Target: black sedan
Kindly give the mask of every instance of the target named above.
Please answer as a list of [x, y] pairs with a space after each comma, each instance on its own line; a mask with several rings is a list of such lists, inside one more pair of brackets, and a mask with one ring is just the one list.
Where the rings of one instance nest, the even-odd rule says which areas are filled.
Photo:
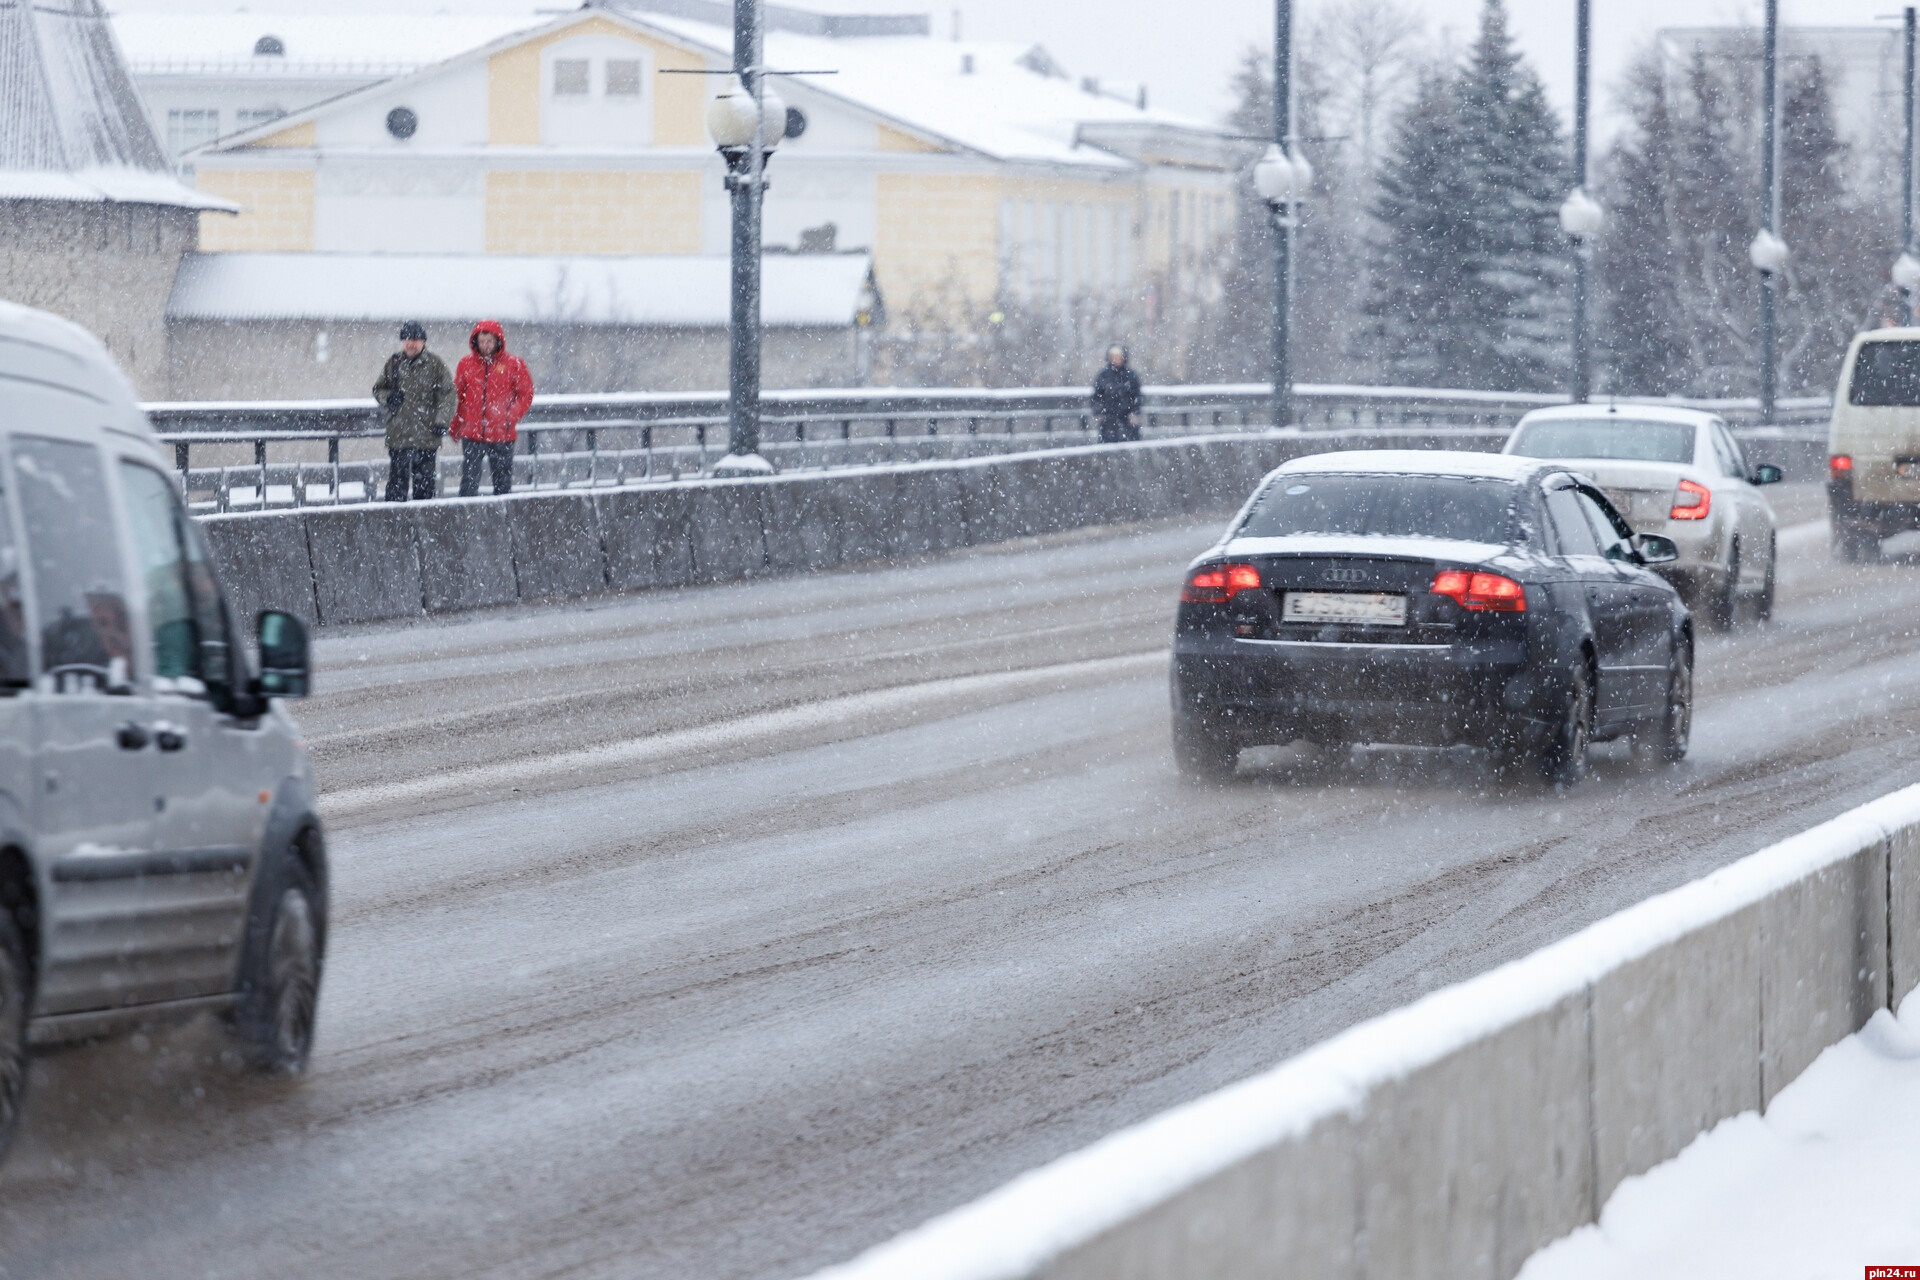
[[1501, 772], [1529, 771], [1564, 787], [1582, 778], [1589, 742], [1629, 736], [1641, 759], [1677, 761], [1687, 750], [1692, 713], [1693, 621], [1673, 587], [1645, 567], [1675, 558], [1670, 539], [1634, 534], [1595, 486], [1565, 465], [1545, 460], [1473, 453], [1373, 451], [1323, 454], [1295, 460], [1268, 475], [1222, 536], [1188, 571], [1177, 613], [1172, 666], [1173, 741], [1177, 763], [1192, 778], [1228, 777], [1243, 746], [1304, 741], [1330, 747], [1363, 742], [1487, 748]]

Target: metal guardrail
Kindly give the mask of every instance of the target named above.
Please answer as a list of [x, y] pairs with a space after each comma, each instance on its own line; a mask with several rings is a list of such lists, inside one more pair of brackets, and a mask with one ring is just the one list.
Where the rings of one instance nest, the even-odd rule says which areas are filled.
[[[1035, 451], [1090, 442], [1095, 436], [1085, 388], [1000, 389], [836, 389], [769, 392], [763, 396], [762, 453], [785, 472]], [[291, 402], [209, 402], [146, 405], [161, 441], [172, 445], [183, 489], [195, 510], [221, 512], [370, 501], [378, 497], [387, 472], [380, 412], [368, 399]], [[725, 448], [726, 395], [712, 392], [538, 396], [520, 429], [517, 488], [575, 488], [677, 480], [703, 474]], [[1297, 387], [1293, 429], [1304, 433], [1505, 427], [1530, 409], [1566, 402], [1560, 396], [1352, 386]], [[1143, 435], [1152, 438], [1271, 428], [1270, 392], [1257, 383], [1150, 387], [1144, 391]], [[1752, 401], [1651, 401], [1717, 410], [1750, 437], [1799, 439], [1826, 422], [1827, 400], [1781, 401], [1774, 427], [1752, 427], [1758, 409]], [[458, 476], [459, 457], [440, 459], [442, 491]], [[228, 456], [195, 466], [195, 449]], [[249, 445], [249, 459], [229, 456]]]

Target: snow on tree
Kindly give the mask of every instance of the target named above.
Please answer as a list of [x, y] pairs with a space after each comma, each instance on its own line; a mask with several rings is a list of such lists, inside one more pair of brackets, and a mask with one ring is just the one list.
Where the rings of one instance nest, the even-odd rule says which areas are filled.
[[1525, 64], [1515, 46], [1501, 0], [1486, 0], [1478, 37], [1464, 68], [1427, 77], [1402, 115], [1381, 171], [1373, 213], [1379, 229], [1372, 251], [1373, 292], [1367, 303], [1389, 380], [1405, 384], [1509, 390], [1554, 390], [1565, 386], [1568, 362], [1570, 249], [1556, 219], [1567, 190], [1566, 144], [1537, 75]]

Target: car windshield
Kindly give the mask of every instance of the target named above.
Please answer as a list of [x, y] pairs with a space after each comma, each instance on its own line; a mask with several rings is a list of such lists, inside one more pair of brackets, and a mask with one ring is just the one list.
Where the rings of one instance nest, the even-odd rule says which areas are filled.
[[1280, 537], [1307, 534], [1362, 535], [1433, 538], [1500, 543], [1512, 542], [1514, 485], [1504, 480], [1436, 476], [1325, 474], [1284, 475], [1262, 493], [1238, 533], [1248, 537]]
[[1694, 460], [1695, 428], [1692, 424], [1609, 418], [1590, 419], [1554, 419], [1524, 424], [1518, 431], [1507, 452], [1526, 456], [1553, 459], [1629, 460], [1689, 464]]

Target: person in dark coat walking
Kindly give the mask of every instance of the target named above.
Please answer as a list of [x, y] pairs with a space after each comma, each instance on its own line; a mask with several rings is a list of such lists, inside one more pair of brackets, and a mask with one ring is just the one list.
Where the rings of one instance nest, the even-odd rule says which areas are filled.
[[477, 496], [482, 463], [489, 465], [496, 496], [511, 491], [514, 443], [517, 439], [517, 425], [529, 408], [535, 389], [526, 363], [507, 351], [502, 326], [492, 319], [478, 321], [469, 337], [470, 354], [462, 358], [454, 372], [459, 404], [449, 432], [463, 443], [460, 496]]
[[400, 328], [401, 350], [389, 358], [373, 387], [374, 398], [387, 412], [385, 443], [391, 459], [385, 496], [388, 502], [434, 498], [437, 479], [437, 452], [455, 413], [456, 399], [453, 375], [438, 356], [426, 350], [427, 338], [423, 325], [411, 320]]
[[1092, 390], [1092, 404], [1101, 443], [1139, 441], [1142, 405], [1141, 381], [1130, 365], [1127, 349], [1117, 344], [1108, 349], [1106, 363], [1097, 376]]

